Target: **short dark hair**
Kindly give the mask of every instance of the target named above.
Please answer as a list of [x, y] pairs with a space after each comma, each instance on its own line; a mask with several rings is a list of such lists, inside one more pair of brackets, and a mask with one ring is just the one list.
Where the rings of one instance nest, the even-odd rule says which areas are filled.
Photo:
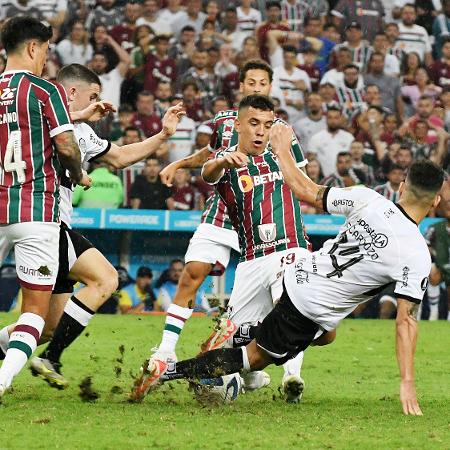
[[66, 82], [70, 80], [79, 81], [85, 82], [89, 84], [96, 84], [101, 86], [101, 81], [98, 75], [88, 68], [80, 64], [74, 63], [62, 67], [58, 73], [56, 78], [57, 82], [64, 84]]
[[225, 14], [227, 12], [231, 12], [237, 14], [237, 10], [236, 7], [232, 6], [228, 6], [225, 10]]
[[298, 52], [297, 48], [294, 46], [290, 45], [286, 45], [282, 47], [283, 52], [293, 53], [297, 54]]
[[262, 95], [258, 94], [253, 94], [243, 98], [239, 104], [239, 111], [250, 107], [264, 111], [275, 111], [275, 106], [273, 100], [267, 96]]
[[188, 25], [184, 26], [181, 30], [181, 33], [188, 31], [191, 32], [196, 32], [195, 28], [194, 27], [190, 25]]
[[308, 26], [311, 21], [317, 21], [321, 22], [321, 20], [320, 16], [316, 15], [307, 15], [304, 20], [304, 25], [305, 27]]
[[345, 70], [349, 69], [353, 69], [357, 70], [358, 74], [360, 70], [359, 68], [356, 64], [352, 63], [349, 64], [345, 65], [344, 69], [343, 70], [345, 73]]
[[389, 173], [395, 170], [400, 170], [404, 172], [406, 170], [403, 167], [398, 164], [394, 163], [391, 163], [388, 169], [387, 173]]
[[334, 111], [341, 113], [342, 115], [342, 108], [337, 104], [330, 104], [332, 105], [328, 105], [327, 108], [326, 113]]
[[125, 135], [130, 131], [137, 132], [142, 139], [142, 131], [138, 128], [134, 126], [129, 126], [125, 128], [123, 134]]
[[31, 40], [36, 40], [42, 43], [49, 41], [53, 35], [52, 27], [43, 23], [36, 19], [28, 16], [24, 16], [22, 17], [14, 17], [6, 21], [3, 26], [1, 32], [1, 41], [7, 53], [12, 53], [18, 50], [21, 45]]
[[445, 44], [450, 43], [450, 36], [444, 36], [441, 41], [442, 43], [442, 48]]
[[413, 188], [417, 188], [422, 191], [430, 193], [438, 193], [442, 187], [444, 180], [444, 172], [442, 168], [435, 163], [426, 159], [422, 160], [413, 162], [408, 172], [407, 177], [408, 184]]
[[434, 102], [433, 98], [430, 96], [426, 94], [424, 94], [419, 97], [418, 101], [425, 100], [429, 100], [433, 102]]
[[344, 53], [342, 52], [350, 53], [351, 55], [351, 50], [347, 47], [344, 46], [340, 47], [337, 49], [338, 54], [339, 53]]
[[266, 4], [266, 10], [267, 10], [273, 7], [277, 7], [281, 12], [281, 5], [279, 1], [267, 1]]
[[140, 96], [149, 97], [151, 96], [154, 100], [154, 95], [151, 91], [147, 90], [144, 90], [140, 91], [137, 95], [137, 97], [142, 97]]
[[213, 106], [217, 101], [225, 101], [229, 106], [229, 101], [227, 97], [222, 95], [221, 95], [214, 97], [211, 103], [212, 103]]
[[119, 114], [124, 112], [127, 113], [134, 113], [135, 111], [131, 104], [125, 103], [123, 103], [119, 106], [118, 111]]
[[250, 60], [246, 62], [240, 71], [239, 76], [239, 81], [243, 83], [245, 79], [248, 71], [253, 70], [262, 70], [267, 72], [269, 76], [269, 80], [271, 84], [272, 83], [273, 77], [273, 70], [270, 66], [269, 64], [262, 60], [258, 60], [254, 59], [255, 60]]
[[190, 78], [183, 82], [183, 83], [181, 87], [181, 92], [183, 92], [186, 88], [190, 86], [193, 87], [196, 92], [199, 92], [199, 87], [197, 83], [193, 78]]
[[337, 154], [337, 159], [339, 159], [341, 157], [351, 157], [351, 154], [349, 152], [345, 151], [342, 151]]

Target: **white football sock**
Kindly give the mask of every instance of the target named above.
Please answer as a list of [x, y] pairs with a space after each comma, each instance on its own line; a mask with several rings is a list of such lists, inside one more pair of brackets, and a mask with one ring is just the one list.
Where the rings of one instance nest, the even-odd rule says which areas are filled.
[[193, 312], [193, 309], [181, 307], [175, 304], [171, 304], [168, 309], [161, 343], [158, 348], [158, 352], [174, 352], [181, 332], [186, 322], [191, 316]]
[[300, 376], [301, 374], [301, 370], [303, 362], [304, 352], [300, 352], [296, 357], [290, 360], [283, 364], [284, 372], [283, 380], [284, 379], [291, 375], [296, 375]]
[[0, 330], [0, 349], [6, 354], [8, 347], [10, 337], [9, 336], [8, 329], [8, 325]]

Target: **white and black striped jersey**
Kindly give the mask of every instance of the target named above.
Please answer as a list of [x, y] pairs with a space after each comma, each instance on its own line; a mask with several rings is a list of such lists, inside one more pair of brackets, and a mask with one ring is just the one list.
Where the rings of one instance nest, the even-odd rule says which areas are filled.
[[321, 249], [312, 253], [298, 249], [293, 250], [296, 258], [291, 257], [292, 264], [286, 266], [284, 281], [287, 292], [291, 300], [301, 313], [327, 330], [334, 329], [340, 321], [353, 311], [358, 305], [367, 301], [389, 284], [395, 283], [394, 293], [399, 297], [420, 304], [427, 286], [431, 265], [431, 259], [425, 240], [416, 224], [399, 205], [394, 204], [371, 189], [363, 187], [345, 188], [331, 188], [324, 193], [324, 210], [332, 214], [344, 215], [346, 220], [336, 238], [326, 241]]

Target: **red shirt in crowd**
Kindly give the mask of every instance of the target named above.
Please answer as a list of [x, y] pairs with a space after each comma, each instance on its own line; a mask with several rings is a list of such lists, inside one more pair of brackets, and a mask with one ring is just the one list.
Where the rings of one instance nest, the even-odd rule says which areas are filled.
[[301, 65], [297, 65], [298, 68], [306, 72], [308, 75], [310, 79], [311, 83], [311, 87], [313, 91], [317, 91], [319, 86], [320, 76], [320, 72], [319, 68], [315, 65], [307, 65], [303, 64]]
[[261, 58], [270, 63], [268, 47], [267, 46], [267, 35], [269, 31], [274, 30], [290, 31], [290, 28], [286, 25], [282, 24], [278, 24], [274, 25], [270, 23], [264, 23], [258, 28], [257, 33], [257, 38], [260, 51]]
[[160, 117], [155, 113], [148, 115], [144, 115], [137, 113], [135, 113], [132, 120], [132, 125], [142, 130], [147, 138], [152, 136], [156, 134], [161, 131], [162, 127], [162, 122]]
[[227, 75], [223, 78], [222, 85], [222, 93], [230, 102], [234, 102], [234, 100], [239, 89], [240, 82], [239, 79], [239, 72], [232, 72]]
[[430, 78], [434, 84], [443, 87], [450, 85], [450, 65], [445, 62], [441, 59], [435, 61], [432, 65], [429, 66], [428, 71]]
[[175, 203], [175, 209], [180, 210], [193, 210], [195, 207], [195, 191], [191, 185], [187, 184], [181, 187], [172, 186], [172, 197]]
[[134, 40], [135, 26], [124, 23], [119, 25], [114, 26], [109, 33], [110, 35], [121, 47], [130, 52], [133, 47], [134, 49]]
[[170, 83], [174, 83], [176, 79], [176, 63], [174, 59], [170, 58], [160, 59], [154, 54], [149, 54], [146, 59], [146, 62], [144, 68], [144, 89], [154, 93], [156, 89], [158, 81], [165, 81]]

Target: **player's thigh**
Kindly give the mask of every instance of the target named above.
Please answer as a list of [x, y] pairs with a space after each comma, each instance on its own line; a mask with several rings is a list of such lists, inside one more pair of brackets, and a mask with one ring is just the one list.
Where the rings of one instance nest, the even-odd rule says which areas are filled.
[[263, 285], [262, 274], [262, 269], [264, 262], [261, 257], [254, 260], [243, 262], [237, 265], [234, 284], [228, 307], [228, 316], [235, 324], [239, 325], [245, 323], [256, 323], [260, 321], [271, 311], [273, 303], [270, 291]]
[[52, 290], [56, 280], [58, 269], [59, 243], [59, 224], [50, 222], [24, 222], [9, 225], [5, 236], [9, 241], [14, 243], [14, 250], [17, 274], [21, 286], [29, 290], [48, 291]]

